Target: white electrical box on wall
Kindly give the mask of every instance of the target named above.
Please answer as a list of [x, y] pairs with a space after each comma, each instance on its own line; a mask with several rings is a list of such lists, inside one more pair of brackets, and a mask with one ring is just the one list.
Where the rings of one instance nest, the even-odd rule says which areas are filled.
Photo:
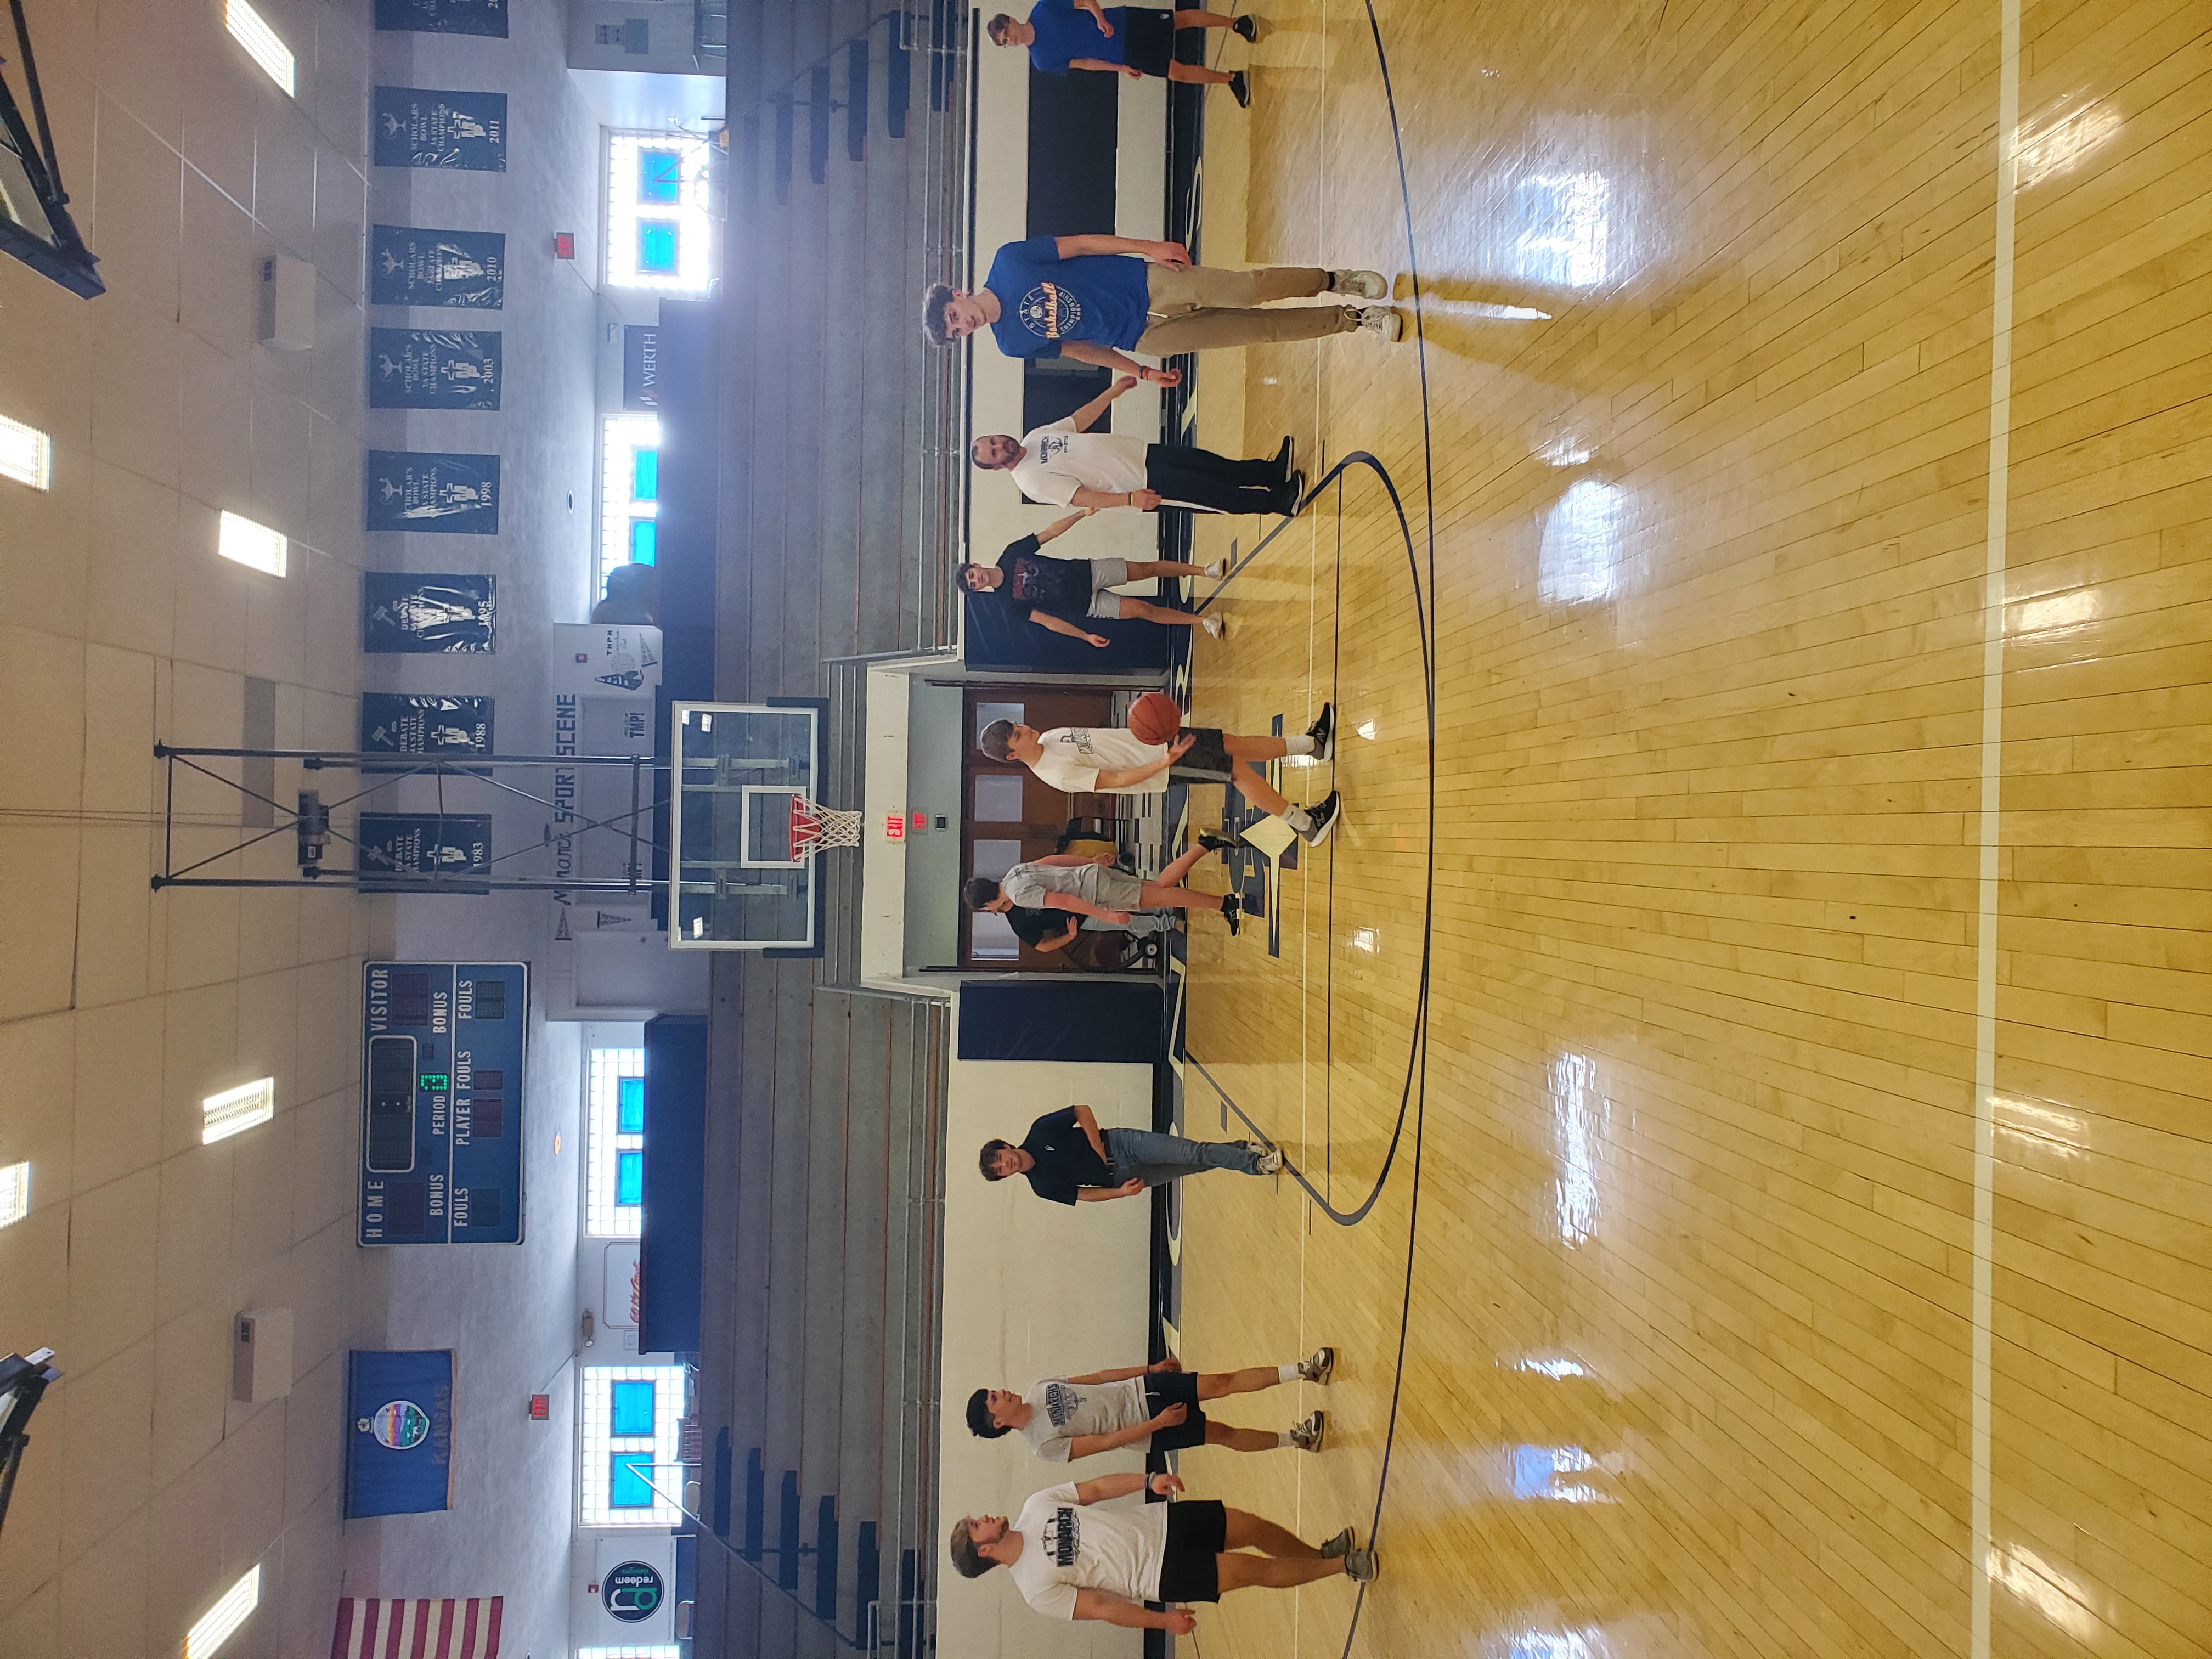
[[316, 270], [312, 264], [279, 253], [261, 258], [258, 303], [258, 337], [263, 343], [293, 350], [311, 349], [315, 343]]
[[289, 1309], [253, 1309], [237, 1314], [234, 1328], [234, 1398], [241, 1403], [258, 1403], [288, 1395], [293, 1379], [294, 1314]]

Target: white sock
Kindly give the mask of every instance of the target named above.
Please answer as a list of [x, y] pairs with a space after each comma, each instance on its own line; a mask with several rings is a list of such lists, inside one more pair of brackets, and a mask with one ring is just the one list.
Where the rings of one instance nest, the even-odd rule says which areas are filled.
[[1278, 1383], [1291, 1383], [1300, 1380], [1301, 1374], [1298, 1364], [1294, 1364], [1278, 1366]]
[[1286, 753], [1292, 756], [1311, 755], [1317, 752], [1317, 743], [1310, 734], [1300, 734], [1285, 738]]
[[1289, 1430], [1279, 1432], [1276, 1442], [1276, 1449], [1291, 1449], [1294, 1444], [1292, 1435]]
[[1302, 836], [1310, 834], [1313, 827], [1310, 817], [1304, 807], [1293, 805], [1290, 806], [1280, 816], [1283, 821]]

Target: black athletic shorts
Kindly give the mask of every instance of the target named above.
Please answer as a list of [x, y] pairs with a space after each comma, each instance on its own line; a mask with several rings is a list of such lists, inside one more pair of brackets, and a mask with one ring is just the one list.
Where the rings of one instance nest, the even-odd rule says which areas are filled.
[[1172, 60], [1175, 30], [1171, 12], [1133, 5], [1110, 10], [1125, 38], [1123, 62], [1147, 76], [1166, 77]]
[[1147, 1411], [1155, 1416], [1169, 1404], [1182, 1403], [1188, 1410], [1182, 1424], [1153, 1431], [1149, 1442], [1149, 1449], [1154, 1453], [1188, 1449], [1205, 1443], [1207, 1423], [1197, 1395], [1197, 1374], [1181, 1371], [1146, 1375], [1144, 1380]]
[[1218, 1555], [1225, 1550], [1226, 1506], [1219, 1500], [1177, 1499], [1170, 1504], [1158, 1600], [1164, 1603], [1214, 1602], [1219, 1600]]
[[1226, 750], [1222, 728], [1185, 727], [1180, 735], [1195, 738], [1192, 747], [1170, 765], [1169, 775], [1171, 781], [1187, 782], [1233, 782], [1232, 759]]

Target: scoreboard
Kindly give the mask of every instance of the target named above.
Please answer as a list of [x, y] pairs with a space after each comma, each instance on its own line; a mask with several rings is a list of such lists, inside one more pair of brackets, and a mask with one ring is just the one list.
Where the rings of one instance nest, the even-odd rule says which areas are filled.
[[363, 1245], [521, 1242], [525, 1052], [529, 1016], [527, 965], [369, 962], [363, 969], [364, 1064], [358, 1243]]

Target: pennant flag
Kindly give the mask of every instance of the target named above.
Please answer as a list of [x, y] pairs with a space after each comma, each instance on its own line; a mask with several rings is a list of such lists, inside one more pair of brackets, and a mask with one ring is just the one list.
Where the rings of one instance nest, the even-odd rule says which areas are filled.
[[344, 1598], [338, 1601], [331, 1659], [498, 1659], [502, 1597], [463, 1599]]

